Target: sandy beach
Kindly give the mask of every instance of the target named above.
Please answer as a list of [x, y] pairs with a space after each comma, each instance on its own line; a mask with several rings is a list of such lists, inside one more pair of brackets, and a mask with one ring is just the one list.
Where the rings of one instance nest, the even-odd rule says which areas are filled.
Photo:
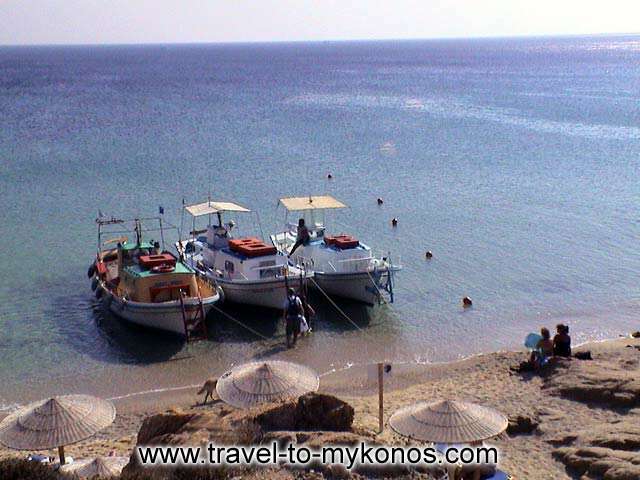
[[[501, 352], [477, 356], [456, 362], [427, 365], [396, 365], [385, 385], [385, 419], [400, 407], [417, 401], [449, 398], [469, 400], [496, 408], [513, 420], [519, 417], [531, 420], [536, 427], [529, 433], [513, 434], [494, 440], [501, 452], [501, 468], [518, 478], [533, 480], [578, 478], [567, 471], [565, 462], [559, 460], [564, 448], [590, 447], [591, 432], [603, 434], [603, 428], [612, 425], [636, 425], [636, 431], [630, 433], [640, 440], [640, 408], [640, 388], [633, 378], [637, 377], [640, 361], [640, 339], [620, 338], [615, 340], [585, 345], [574, 350], [592, 352], [593, 361], [571, 359], [544, 375], [516, 372], [512, 369], [527, 357], [526, 352]], [[115, 453], [130, 456], [139, 429], [145, 417], [170, 409], [200, 412], [216, 407], [198, 405], [201, 400], [196, 394], [197, 388], [180, 390], [124, 398], [115, 401], [118, 413], [115, 423], [91, 439], [67, 448], [68, 454], [76, 458]], [[377, 435], [378, 401], [375, 382], [370, 378], [366, 367], [354, 367], [349, 369], [324, 376], [321, 380], [321, 392], [335, 395], [351, 404], [355, 410], [354, 430], [364, 434], [375, 435], [378, 441], [391, 445], [405, 442], [386, 425], [383, 435]], [[2, 448], [0, 458], [25, 457], [25, 453]]]

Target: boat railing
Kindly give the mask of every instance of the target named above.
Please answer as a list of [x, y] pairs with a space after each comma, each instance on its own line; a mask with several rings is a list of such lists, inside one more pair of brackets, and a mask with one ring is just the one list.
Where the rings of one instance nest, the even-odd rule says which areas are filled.
[[[356, 258], [352, 258], [340, 260], [335, 261], [336, 264], [342, 264], [337, 267], [339, 267], [343, 264], [359, 262], [368, 264], [361, 270], [366, 271], [368, 266], [373, 258], [371, 255], [366, 257]], [[338, 272], [338, 270], [332, 261], [327, 261], [327, 262], [334, 272]]]

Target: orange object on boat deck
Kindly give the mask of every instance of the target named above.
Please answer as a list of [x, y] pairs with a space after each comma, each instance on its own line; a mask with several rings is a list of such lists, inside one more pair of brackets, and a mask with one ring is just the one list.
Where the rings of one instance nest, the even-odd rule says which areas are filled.
[[325, 235], [324, 240], [325, 244], [332, 246], [342, 249], [346, 249], [355, 248], [359, 246], [359, 241], [355, 237], [348, 235], [341, 235], [331, 236]]
[[97, 262], [96, 266], [96, 270], [97, 270], [99, 276], [101, 276], [107, 273], [107, 268], [104, 262], [100, 261], [101, 262]]
[[175, 267], [176, 263], [176, 259], [172, 255], [167, 253], [168, 254], [150, 255], [141, 255], [139, 258], [139, 263], [143, 268], [150, 269], [164, 265]]
[[229, 241], [229, 248], [233, 251], [251, 258], [270, 255], [274, 255], [278, 252], [275, 247], [267, 245], [262, 241], [256, 238], [249, 237], [247, 238], [233, 239]]

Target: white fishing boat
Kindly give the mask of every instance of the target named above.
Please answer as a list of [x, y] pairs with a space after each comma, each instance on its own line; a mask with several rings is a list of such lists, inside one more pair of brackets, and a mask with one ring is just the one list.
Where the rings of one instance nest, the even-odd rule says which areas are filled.
[[[192, 230], [190, 239], [179, 241], [176, 245], [179, 254], [184, 256], [186, 263], [203, 274], [222, 289], [225, 301], [276, 309], [282, 309], [285, 303], [287, 287], [302, 288], [311, 274], [300, 268], [289, 266], [287, 257], [271, 245], [254, 236], [240, 236], [233, 233], [237, 223], [231, 221], [223, 223], [222, 214], [243, 214], [250, 213], [249, 209], [232, 202], [207, 201], [196, 205], [185, 206], [184, 210], [192, 216]], [[209, 221], [205, 229], [196, 230], [196, 220], [205, 216]]]
[[[372, 305], [383, 302], [393, 302], [394, 274], [402, 268], [392, 263], [388, 254], [375, 256], [370, 247], [351, 235], [340, 233], [328, 235], [325, 230], [326, 210], [345, 209], [346, 205], [330, 196], [284, 197], [279, 202], [286, 210], [285, 231], [271, 236], [272, 242], [280, 252], [290, 256], [290, 260], [293, 264], [313, 271], [314, 275], [312, 285], [328, 295], [346, 298]], [[291, 253], [297, 238], [297, 223], [288, 223], [288, 215], [293, 211], [304, 221], [310, 238]]]
[[[165, 331], [180, 335], [190, 339], [206, 337], [205, 317], [207, 313], [220, 298], [220, 294], [214, 284], [200, 275], [188, 265], [169, 252], [161, 249], [159, 242], [152, 243], [141, 241], [142, 226], [140, 220], [125, 221], [112, 218], [107, 220], [101, 218], [96, 221], [98, 225], [98, 252], [94, 263], [90, 266], [88, 274], [92, 279], [92, 288], [114, 314], [123, 319], [141, 326]], [[135, 241], [131, 241], [126, 237], [119, 237], [102, 241], [104, 227], [118, 225], [123, 227], [128, 222], [134, 223]]]

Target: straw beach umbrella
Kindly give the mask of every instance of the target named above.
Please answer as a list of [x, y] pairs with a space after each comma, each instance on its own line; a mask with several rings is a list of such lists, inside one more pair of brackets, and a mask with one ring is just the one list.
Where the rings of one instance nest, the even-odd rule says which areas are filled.
[[496, 436], [505, 431], [508, 425], [508, 419], [498, 411], [477, 404], [452, 400], [446, 400], [429, 403], [424, 402], [405, 407], [393, 414], [389, 421], [393, 430], [402, 435], [421, 441], [448, 444], [461, 444], [479, 442]]
[[244, 364], [236, 367], [222, 375], [218, 380], [216, 389], [219, 396], [223, 401], [231, 405], [242, 408], [247, 408], [264, 403], [278, 402], [298, 397], [306, 393], [319, 390], [319, 377], [314, 371], [307, 367], [293, 363], [282, 361], [262, 361]]
[[78, 442], [87, 438], [111, 424], [115, 418], [115, 408], [111, 402], [87, 395], [64, 395], [34, 402], [6, 417], [0, 424], [0, 443], [10, 448], [20, 450], [45, 450], [59, 447], [60, 463], [64, 465], [64, 446]]
[[77, 478], [110, 477], [119, 476], [129, 461], [129, 457], [114, 457], [97, 457], [93, 459], [82, 460], [61, 467], [60, 472], [64, 473]]

